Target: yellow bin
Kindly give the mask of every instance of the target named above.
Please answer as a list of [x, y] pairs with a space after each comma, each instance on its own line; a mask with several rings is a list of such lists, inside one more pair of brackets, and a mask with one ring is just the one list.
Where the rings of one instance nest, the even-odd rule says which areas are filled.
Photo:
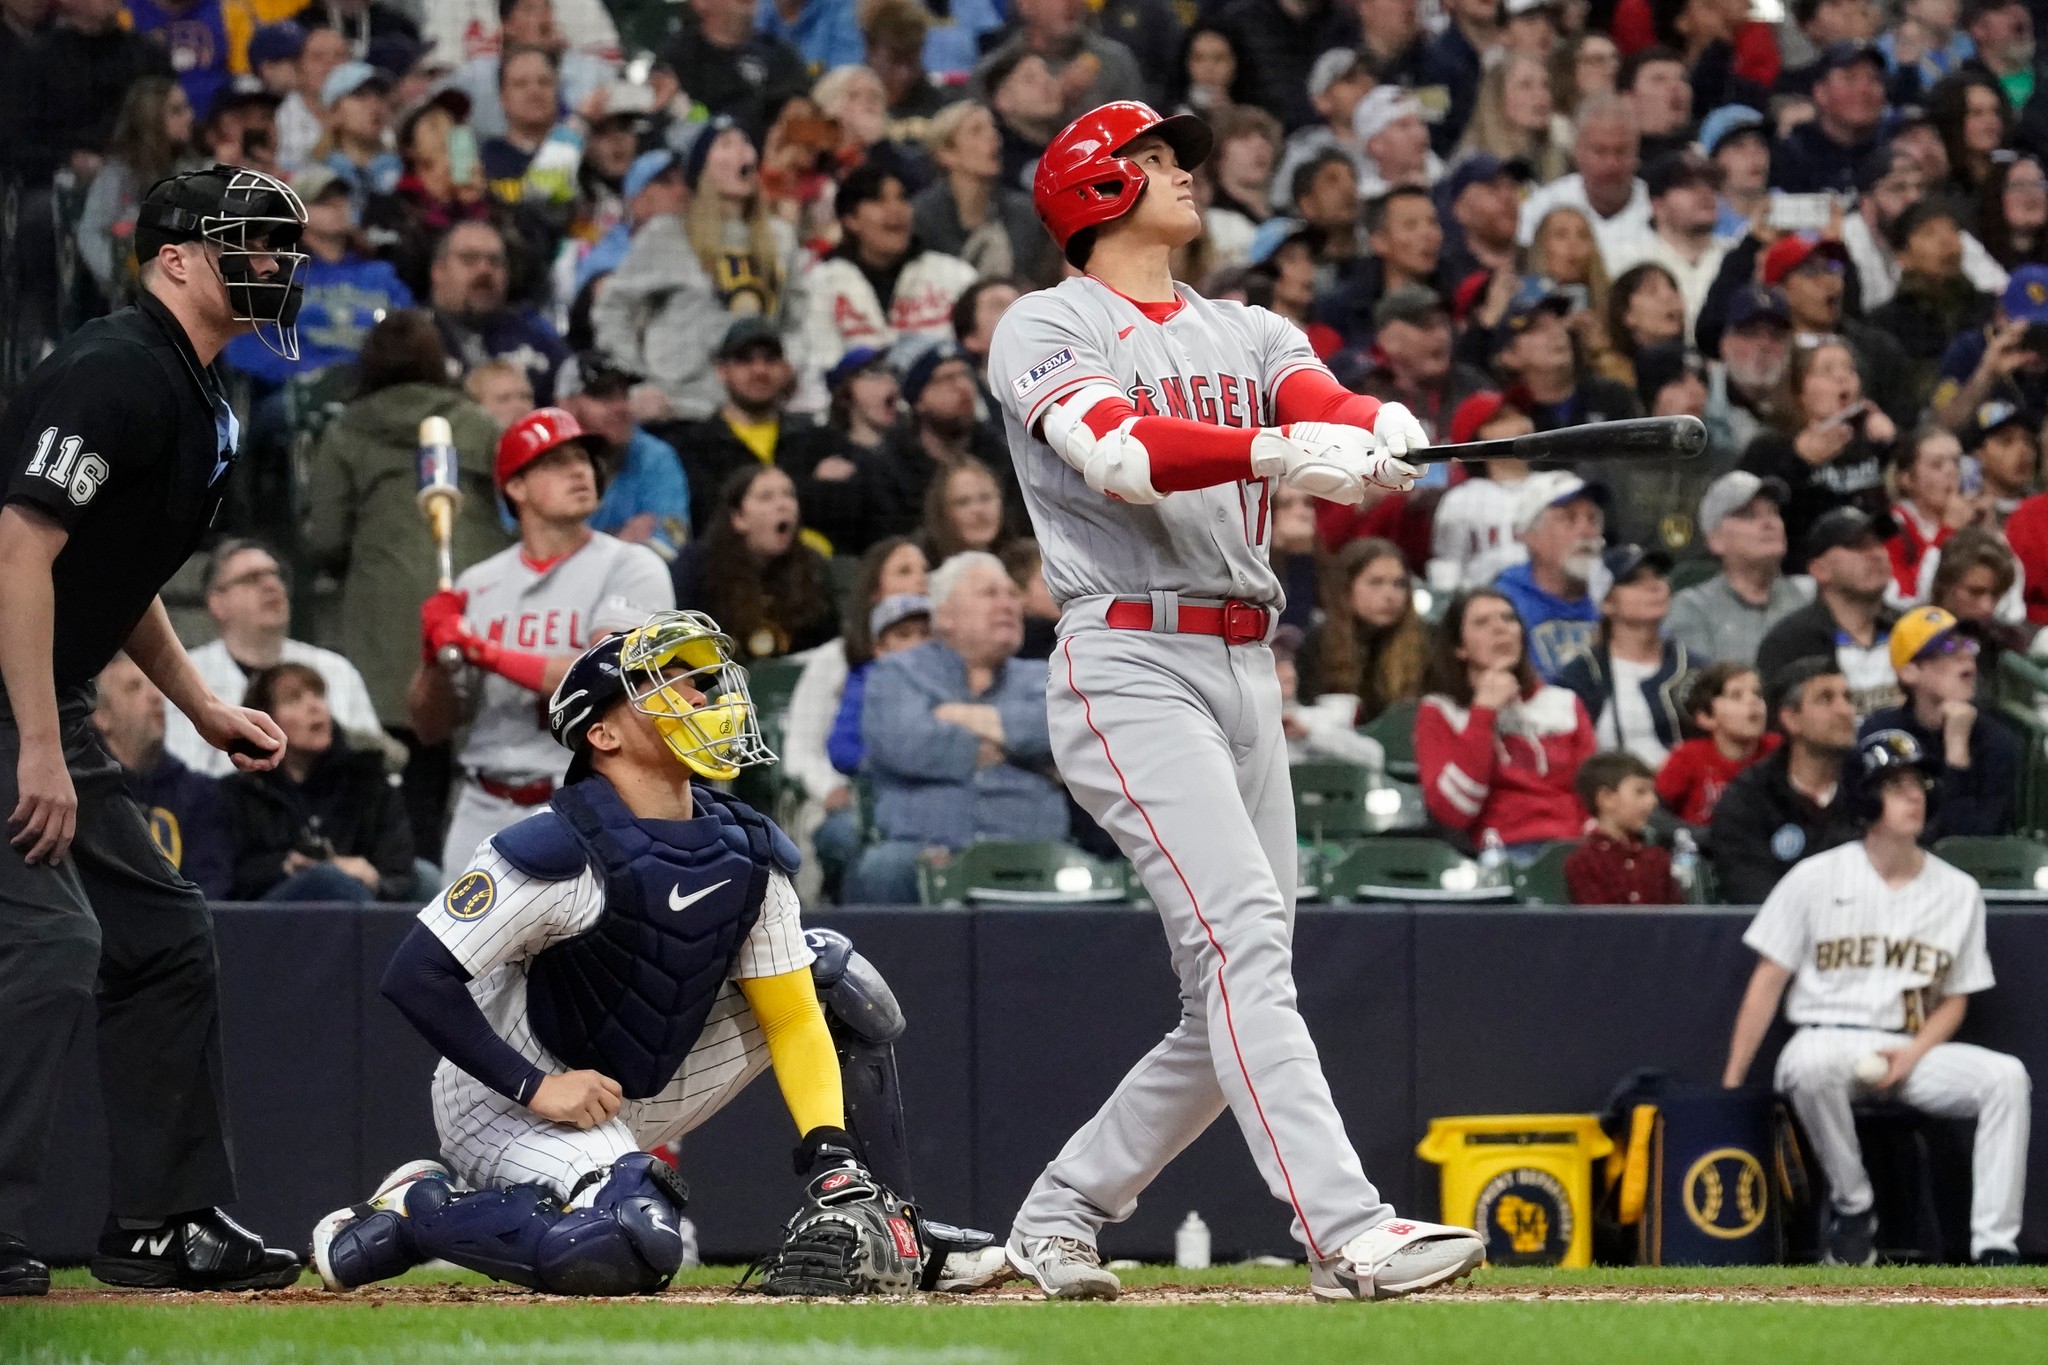
[[1595, 1116], [1580, 1114], [1443, 1117], [1432, 1120], [1417, 1154], [1441, 1168], [1442, 1222], [1480, 1230], [1487, 1243], [1487, 1260], [1494, 1265], [1590, 1266], [1592, 1243], [1592, 1163], [1614, 1150]]

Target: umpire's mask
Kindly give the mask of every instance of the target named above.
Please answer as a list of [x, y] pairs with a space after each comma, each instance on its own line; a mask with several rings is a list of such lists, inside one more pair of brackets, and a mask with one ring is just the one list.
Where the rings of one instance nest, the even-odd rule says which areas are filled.
[[[198, 240], [218, 247], [214, 260], [235, 320], [251, 324], [266, 347], [289, 361], [299, 357], [296, 321], [303, 299], [303, 274], [309, 257], [298, 249], [308, 216], [301, 200], [285, 182], [255, 169], [217, 164], [205, 170], [188, 172], [162, 180], [151, 187], [139, 210], [135, 238], [138, 260], [150, 260], [163, 245]], [[271, 262], [269, 274], [259, 273], [260, 262]]]

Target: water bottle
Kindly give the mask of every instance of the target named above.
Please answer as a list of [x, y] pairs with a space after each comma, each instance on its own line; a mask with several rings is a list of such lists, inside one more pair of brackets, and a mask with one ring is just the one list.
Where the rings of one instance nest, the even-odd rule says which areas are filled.
[[1483, 831], [1482, 841], [1478, 857], [1478, 863], [1487, 885], [1502, 885], [1506, 875], [1507, 855], [1505, 846], [1496, 828], [1488, 828]]
[[1178, 1268], [1195, 1269], [1208, 1268], [1211, 1264], [1211, 1236], [1209, 1228], [1196, 1211], [1190, 1211], [1177, 1230], [1175, 1237], [1175, 1261]]
[[1674, 880], [1689, 901], [1695, 898], [1698, 887], [1698, 871], [1699, 851], [1691, 829], [1680, 827], [1674, 833], [1672, 841], [1671, 869]]

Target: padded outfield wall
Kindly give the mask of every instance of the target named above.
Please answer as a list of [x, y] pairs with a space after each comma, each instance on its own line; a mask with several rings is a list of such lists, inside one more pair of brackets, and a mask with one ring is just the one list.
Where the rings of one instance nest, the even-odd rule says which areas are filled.
[[[1436, 1175], [1412, 1151], [1433, 1115], [1598, 1110], [1625, 1073], [1653, 1065], [1702, 1082], [1719, 1077], [1731, 1020], [1754, 959], [1739, 941], [1751, 912], [1726, 908], [1626, 910], [1304, 906], [1298, 917], [1296, 978], [1337, 1101], [1368, 1171], [1397, 1207], [1435, 1217]], [[1145, 909], [845, 909], [812, 917], [849, 935], [892, 981], [911, 1023], [899, 1050], [922, 1203], [938, 1218], [1000, 1229], [1045, 1162], [1177, 1016], [1177, 997], [1157, 919]], [[304, 1248], [316, 1217], [364, 1196], [390, 1167], [436, 1150], [426, 1094], [434, 1056], [376, 990], [385, 963], [413, 920], [398, 909], [225, 906], [217, 909], [234, 1145], [243, 1194], [234, 1214], [276, 1244]], [[769, 1078], [685, 1141], [683, 1167], [706, 1260], [745, 1261], [769, 1245], [799, 1196], [786, 1155], [796, 1137]], [[1211, 1225], [1217, 1257], [1294, 1253], [1285, 1208], [1265, 1195], [1235, 1124], [1227, 1114], [1155, 1184], [1132, 1219], [1105, 1234], [1105, 1254], [1170, 1260], [1175, 1226], [1193, 1208]], [[84, 1260], [105, 1214], [105, 1140], [89, 1040], [75, 1055], [31, 1241], [54, 1260]], [[1961, 1037], [2020, 1055], [2042, 1088], [2048, 1074], [2048, 913], [2004, 906], [1990, 912], [1989, 949], [2002, 985], [1975, 1002]], [[2048, 1256], [2048, 1141], [2037, 1108], [2022, 1253]], [[1757, 1064], [1764, 1077], [1785, 1034], [1780, 1025]]]

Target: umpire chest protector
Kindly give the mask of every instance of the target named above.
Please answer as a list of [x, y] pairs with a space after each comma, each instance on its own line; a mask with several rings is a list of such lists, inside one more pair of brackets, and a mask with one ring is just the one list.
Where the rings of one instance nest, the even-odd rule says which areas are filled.
[[627, 1098], [649, 1098], [671, 1082], [696, 1041], [745, 937], [758, 919], [771, 872], [795, 869], [797, 851], [773, 824], [750, 808], [701, 786], [693, 789], [696, 817], [686, 821], [641, 820], [633, 816], [605, 779], [594, 776], [556, 791], [548, 811], [499, 834], [493, 844], [522, 872], [560, 880], [589, 867], [604, 886], [604, 907], [598, 922], [576, 937], [545, 949], [527, 965], [528, 1014], [537, 1041], [570, 1068], [597, 1070], [617, 1080]]

